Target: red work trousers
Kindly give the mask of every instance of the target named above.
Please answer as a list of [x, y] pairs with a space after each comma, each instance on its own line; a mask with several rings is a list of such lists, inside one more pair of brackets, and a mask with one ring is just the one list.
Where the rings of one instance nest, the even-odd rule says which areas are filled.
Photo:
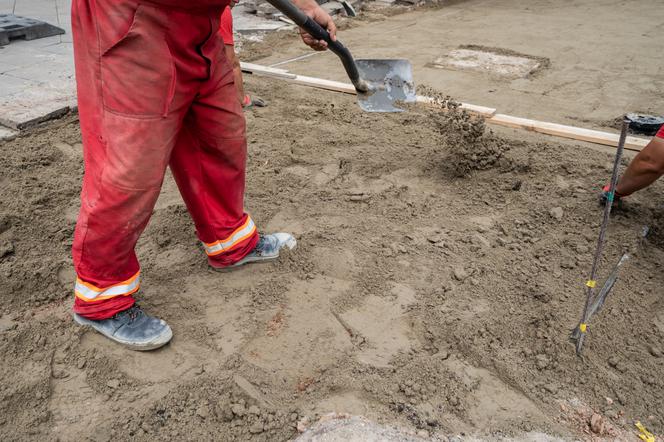
[[218, 31], [221, 12], [224, 6], [195, 11], [162, 7], [153, 3], [131, 0], [73, 0], [72, 20], [80, 120], [83, 139], [85, 169], [81, 197], [81, 208], [74, 235], [73, 256], [77, 275], [74, 312], [91, 319], [104, 319], [132, 306], [140, 283], [139, 265], [134, 248], [150, 217], [159, 194], [167, 165], [171, 169], [211, 264], [221, 267], [234, 263], [251, 251], [258, 239], [256, 227], [243, 208], [246, 155], [245, 120], [236, 94], [231, 66], [225, 55]]

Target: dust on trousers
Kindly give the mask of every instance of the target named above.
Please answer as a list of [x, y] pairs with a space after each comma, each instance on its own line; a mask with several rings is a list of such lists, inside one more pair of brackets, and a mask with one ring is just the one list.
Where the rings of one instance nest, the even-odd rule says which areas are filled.
[[91, 319], [105, 319], [134, 304], [133, 294], [140, 288], [140, 270], [134, 248], [151, 215], [162, 185], [166, 167], [170, 167], [211, 263], [218, 267], [229, 265], [239, 260], [252, 250], [258, 239], [256, 227], [243, 208], [246, 155], [245, 121], [236, 95], [231, 66], [225, 58], [222, 41], [218, 34], [220, 14], [228, 1], [193, 1], [162, 0], [151, 2], [120, 0], [73, 0], [72, 22], [80, 120], [83, 138], [85, 169], [81, 198], [81, 208], [74, 236], [73, 253], [76, 276], [74, 312]]

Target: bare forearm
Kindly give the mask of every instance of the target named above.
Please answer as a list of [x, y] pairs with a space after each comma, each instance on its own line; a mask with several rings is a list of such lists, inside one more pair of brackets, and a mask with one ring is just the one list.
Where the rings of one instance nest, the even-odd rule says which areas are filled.
[[650, 185], [664, 174], [664, 139], [656, 137], [634, 158], [623, 175], [620, 179], [616, 187], [617, 193], [621, 195], [629, 195]]

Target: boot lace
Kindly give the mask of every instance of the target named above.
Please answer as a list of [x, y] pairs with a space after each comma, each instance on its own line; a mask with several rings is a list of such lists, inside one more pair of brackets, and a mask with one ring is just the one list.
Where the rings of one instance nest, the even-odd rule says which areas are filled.
[[141, 313], [142, 311], [138, 304], [134, 304], [133, 306], [126, 310], [120, 312], [115, 315], [116, 320], [117, 319], [121, 319], [124, 317], [128, 316], [130, 321], [134, 321]]

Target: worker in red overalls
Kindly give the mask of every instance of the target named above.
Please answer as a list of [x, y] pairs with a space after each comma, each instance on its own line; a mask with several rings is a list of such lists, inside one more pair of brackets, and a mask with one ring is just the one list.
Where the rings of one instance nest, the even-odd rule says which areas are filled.
[[226, 57], [231, 63], [233, 68], [234, 79], [239, 100], [243, 108], [260, 107], [266, 107], [265, 101], [258, 97], [252, 97], [248, 94], [245, 94], [240, 62], [235, 52], [233, 30], [233, 17], [230, 9], [237, 4], [239, 0], [231, 0], [230, 5], [223, 10], [220, 20], [220, 35], [225, 47]]
[[[638, 153], [630, 163], [626, 171], [619, 179], [616, 185], [613, 202], [617, 204], [623, 198], [648, 186], [664, 175], [664, 124], [652, 140], [648, 143], [646, 147]], [[601, 200], [604, 203], [608, 200], [609, 188], [608, 184], [602, 189]]]
[[[248, 263], [278, 258], [280, 248], [295, 248], [296, 240], [288, 233], [261, 234], [243, 206], [246, 154], [245, 120], [236, 93], [232, 67], [225, 57], [224, 45], [219, 35], [220, 17], [230, 0], [72, 0], [72, 24], [79, 110], [84, 149], [85, 170], [81, 196], [81, 208], [74, 236], [73, 255], [76, 272], [74, 318], [78, 323], [90, 326], [110, 339], [136, 350], [155, 349], [169, 342], [173, 332], [165, 322], [143, 312], [135, 303], [134, 296], [140, 285], [139, 265], [134, 249], [137, 241], [148, 222], [161, 188], [166, 167], [170, 167], [191, 216], [211, 268], [228, 271]], [[336, 29], [332, 19], [312, 0], [292, 0], [307, 14], [335, 35]], [[325, 50], [326, 44], [302, 32], [303, 41], [316, 50]]]

